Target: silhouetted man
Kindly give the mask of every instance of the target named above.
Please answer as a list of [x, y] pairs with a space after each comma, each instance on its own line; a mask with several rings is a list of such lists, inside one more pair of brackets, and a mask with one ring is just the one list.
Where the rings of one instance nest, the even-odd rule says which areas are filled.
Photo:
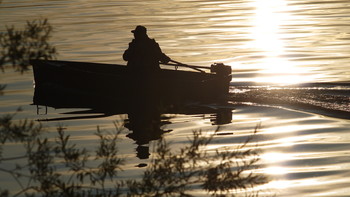
[[129, 42], [129, 48], [125, 51], [123, 55], [123, 60], [128, 61], [127, 65], [130, 71], [134, 74], [140, 73], [141, 74], [147, 75], [147, 73], [153, 73], [160, 70], [159, 62], [166, 63], [170, 61], [170, 58], [163, 53], [160, 48], [158, 43], [154, 39], [150, 39], [147, 34], [147, 29], [143, 26], [137, 26], [134, 30], [130, 31], [134, 34], [134, 38], [130, 44]]

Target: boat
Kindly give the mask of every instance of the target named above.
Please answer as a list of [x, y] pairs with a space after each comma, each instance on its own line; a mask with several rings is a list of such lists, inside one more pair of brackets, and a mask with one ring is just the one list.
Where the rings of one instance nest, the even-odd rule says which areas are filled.
[[[115, 102], [125, 102], [131, 99], [141, 101], [146, 98], [151, 94], [154, 100], [154, 95], [164, 101], [184, 101], [207, 100], [215, 100], [225, 98], [229, 91], [229, 84], [232, 78], [231, 67], [220, 63], [211, 64], [210, 72], [202, 71], [208, 67], [192, 66], [179, 63], [165, 65], [174, 69], [163, 68], [150, 80], [150, 82], [139, 76], [129, 72], [127, 66], [123, 65], [98, 63], [51, 60], [29, 60], [33, 68], [35, 89], [34, 100], [34, 104], [40, 104], [40, 100], [44, 100], [49, 103], [50, 99], [60, 100], [66, 108], [69, 103], [79, 104], [83, 107], [90, 104], [92, 100], [93, 103], [104, 102], [110, 103]], [[179, 67], [188, 69], [178, 70]], [[71, 101], [76, 98], [76, 102]]]
[[[126, 66], [119, 65], [66, 61], [30, 60], [33, 67], [35, 87], [34, 89], [33, 104], [37, 106], [37, 114], [43, 115], [48, 114], [48, 107], [69, 109], [70, 112], [66, 112], [55, 118], [44, 118], [37, 121], [64, 121], [68, 120], [102, 118], [122, 114], [128, 114], [124, 126], [132, 131], [126, 136], [132, 139], [141, 147], [153, 140], [159, 139], [161, 135], [171, 130], [164, 130], [162, 126], [170, 123], [170, 119], [162, 116], [166, 114], [184, 114], [188, 115], [211, 114], [210, 118], [211, 124], [220, 125], [231, 123], [233, 106], [227, 103], [222, 102], [222, 98], [227, 95], [231, 78], [231, 68], [222, 64], [213, 64], [210, 69], [211, 73], [202, 72], [202, 68], [185, 65], [180, 65], [191, 69], [195, 67], [194, 71], [162, 69], [154, 78], [137, 78], [129, 72]], [[146, 152], [143, 156], [139, 153], [140, 157], [145, 158], [150, 154]], [[217, 104], [213, 103], [208, 104], [208, 101], [219, 101]], [[45, 106], [44, 112], [41, 106]], [[144, 81], [148, 79], [153, 82]]]

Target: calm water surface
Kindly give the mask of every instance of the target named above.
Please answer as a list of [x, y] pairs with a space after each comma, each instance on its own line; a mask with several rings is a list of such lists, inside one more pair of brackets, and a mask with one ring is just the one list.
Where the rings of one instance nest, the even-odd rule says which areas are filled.
[[[149, 35], [158, 41], [163, 51], [173, 59], [184, 63], [207, 66], [215, 62], [222, 62], [233, 67], [232, 93], [247, 95], [253, 90], [263, 94], [267, 99], [279, 97], [290, 101], [287, 106], [264, 102], [258, 105], [253, 102], [237, 102], [233, 99], [232, 123], [221, 126], [221, 132], [232, 135], [218, 135], [210, 146], [214, 147], [221, 146], [233, 147], [252, 133], [256, 125], [261, 123], [262, 127], [255, 138], [262, 150], [261, 158], [262, 168], [258, 171], [271, 177], [271, 182], [258, 188], [278, 196], [350, 196], [350, 159], [348, 151], [350, 147], [350, 118], [336, 118], [336, 110], [349, 112], [350, 50], [350, 2], [346, 0], [319, 1], [315, 0], [259, 0], [215, 1], [199, 0], [185, 1], [181, 0], [121, 1], [93, 0], [85, 1], [3, 0], [0, 6], [0, 31], [4, 31], [6, 25], [24, 26], [26, 20], [48, 18], [54, 29], [51, 41], [56, 47], [59, 53], [58, 60], [69, 60], [125, 64], [121, 57], [132, 38], [130, 31], [138, 24], [145, 25], [149, 30]], [[48, 115], [36, 115], [36, 106], [31, 105], [33, 93], [32, 83], [33, 79], [31, 71], [22, 75], [7, 68], [6, 73], [1, 73], [0, 84], [8, 84], [4, 95], [0, 97], [0, 114], [14, 113], [20, 105], [24, 111], [17, 114], [16, 119], [44, 119], [70, 116], [61, 113], [73, 111], [70, 109], [48, 109]], [[94, 133], [98, 124], [104, 129], [113, 129], [113, 121], [123, 121], [128, 115], [117, 115], [104, 118], [43, 122], [45, 126], [53, 129], [59, 124], [65, 125], [75, 141], [88, 147], [96, 145]], [[165, 125], [162, 129], [172, 129], [164, 136], [178, 146], [185, 143], [195, 128], [211, 133], [218, 127], [211, 121], [212, 114], [204, 114], [200, 116], [171, 115], [171, 124]], [[120, 145], [122, 153], [128, 160], [125, 171], [131, 178], [139, 175], [142, 170], [134, 168], [136, 164], [149, 162], [135, 157], [136, 144], [125, 136], [129, 131], [125, 128]], [[304, 109], [303, 105], [293, 105], [293, 99], [299, 103], [320, 106], [332, 113], [324, 113], [316, 107], [312, 110]], [[6, 176], [1, 175], [0, 182], [3, 187], [16, 189]], [[295, 90], [300, 94], [308, 93], [306, 98], [296, 96]], [[21, 154], [18, 151], [4, 153], [11, 155]], [[336, 98], [335, 103], [327, 98]], [[271, 93], [272, 88], [279, 91]], [[1, 164], [5, 167], [12, 164]], [[334, 115], [329, 117], [321, 114]]]

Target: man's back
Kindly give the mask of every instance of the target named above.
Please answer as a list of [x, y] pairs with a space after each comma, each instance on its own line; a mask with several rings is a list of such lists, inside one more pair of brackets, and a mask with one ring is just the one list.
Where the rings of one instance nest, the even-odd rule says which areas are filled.
[[158, 70], [161, 68], [159, 66], [160, 56], [162, 56], [162, 53], [160, 49], [158, 44], [156, 43], [154, 39], [152, 39], [146, 38], [148, 39], [138, 40], [134, 39], [129, 45], [129, 46], [128, 50], [126, 50], [123, 56], [124, 60], [128, 61], [128, 65], [132, 70], [137, 69], [141, 71], [147, 71], [145, 70], [153, 71]]
[[130, 44], [129, 42], [129, 48], [125, 51], [123, 55], [123, 59], [128, 62], [127, 64], [131, 71], [135, 73], [141, 73], [154, 72], [160, 70], [159, 61], [163, 62], [167, 62], [171, 59], [162, 52], [158, 44], [154, 39], [150, 39], [146, 33], [146, 28], [142, 26], [137, 26], [135, 30], [131, 31], [134, 33], [135, 40], [134, 38]]

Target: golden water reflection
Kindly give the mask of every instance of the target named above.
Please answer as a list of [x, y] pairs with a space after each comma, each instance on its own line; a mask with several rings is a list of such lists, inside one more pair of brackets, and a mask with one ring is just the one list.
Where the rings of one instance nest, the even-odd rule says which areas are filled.
[[[263, 134], [269, 136], [265, 142], [260, 144], [264, 150], [260, 157], [264, 166], [261, 170], [261, 173], [269, 175], [275, 178], [262, 188], [273, 189], [278, 194], [283, 193], [283, 196], [294, 196], [300, 194], [305, 195], [312, 185], [313, 190], [317, 190], [325, 196], [333, 194], [339, 194], [339, 188], [341, 188], [344, 181], [348, 181], [348, 175], [349, 163], [343, 163], [348, 151], [341, 150], [343, 146], [348, 146], [348, 142], [349, 138], [347, 134], [342, 132], [334, 133], [324, 133], [321, 131], [329, 131], [340, 126], [332, 122], [328, 122], [321, 123], [315, 120], [316, 117], [310, 117], [303, 120], [295, 120], [294, 124], [291, 122], [284, 126], [280, 126], [281, 120], [269, 126], [262, 130]], [[344, 195], [349, 193], [344, 190]], [[331, 190], [337, 191], [335, 193]]]
[[252, 19], [252, 24], [250, 34], [251, 42], [247, 43], [248, 47], [257, 49], [262, 56], [261, 61], [256, 63], [260, 70], [258, 76], [253, 80], [256, 82], [261, 82], [285, 84], [292, 84], [313, 81], [316, 77], [306, 75], [312, 70], [301, 67], [300, 63], [293, 62], [286, 58], [287, 54], [285, 40], [292, 35], [283, 27], [292, 21], [293, 17], [291, 13], [292, 9], [286, 0], [276, 0], [272, 1], [266, 0], [257, 0], [252, 2], [252, 6], [255, 7], [255, 12]]

